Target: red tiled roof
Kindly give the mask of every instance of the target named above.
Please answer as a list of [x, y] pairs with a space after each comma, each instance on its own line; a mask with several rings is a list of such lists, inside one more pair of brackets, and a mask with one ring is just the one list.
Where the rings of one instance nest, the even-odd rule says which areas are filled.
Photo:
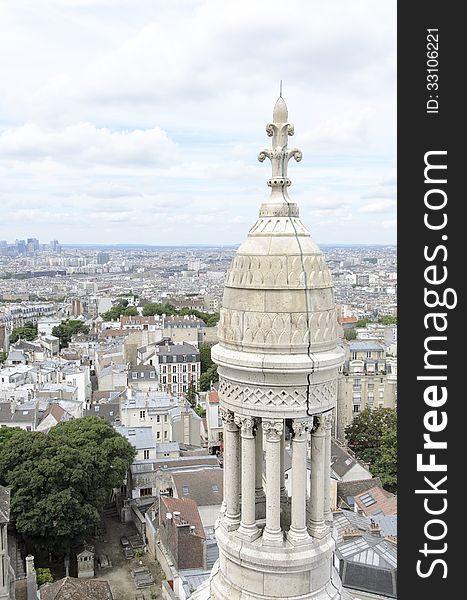
[[210, 404], [214, 404], [219, 403], [219, 396], [217, 391], [215, 390], [210, 390], [208, 393], [208, 401]]
[[350, 323], [357, 322], [357, 317], [353, 316], [349, 317], [339, 317], [338, 320], [339, 323]]
[[[385, 515], [397, 515], [397, 496], [385, 490], [381, 487], [376, 486], [354, 497], [355, 502], [366, 516], [370, 516], [380, 511]], [[364, 494], [370, 495], [374, 498], [375, 502], [367, 507], [362, 501], [360, 497], [366, 495]]]
[[[161, 500], [167, 511], [172, 513], [176, 512], [180, 512], [180, 516], [178, 518], [178, 523], [184, 522], [189, 524], [195, 526], [195, 534], [205, 539], [205, 534], [204, 530], [196, 502], [188, 498], [176, 498], [164, 496], [161, 496]], [[173, 516], [174, 522], [177, 523], [177, 518]]]
[[104, 329], [100, 334], [101, 337], [116, 337], [129, 335], [130, 332], [128, 330], [116, 329]]

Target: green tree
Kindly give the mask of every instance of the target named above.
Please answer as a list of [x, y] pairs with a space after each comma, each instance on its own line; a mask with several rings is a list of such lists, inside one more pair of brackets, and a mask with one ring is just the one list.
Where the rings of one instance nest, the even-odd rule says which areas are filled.
[[39, 547], [45, 547], [57, 552], [69, 551], [71, 544], [92, 533], [99, 521], [101, 513], [112, 489], [120, 485], [136, 453], [132, 445], [108, 423], [95, 417], [86, 417], [61, 423], [47, 433], [19, 431], [6, 441], [0, 454], [0, 471], [6, 485], [12, 487], [11, 516], [17, 531]]
[[350, 425], [346, 427], [345, 434], [349, 448], [355, 453], [356, 457], [368, 463], [374, 475], [378, 475], [389, 486], [395, 486], [396, 470], [396, 458], [397, 450], [396, 441], [397, 419], [396, 410], [387, 408], [379, 408], [374, 410], [366, 409], [359, 414]]
[[187, 390], [186, 397], [188, 401], [193, 408], [195, 408], [197, 403], [197, 398], [195, 386], [193, 382], [190, 382]]
[[53, 583], [54, 580], [50, 569], [48, 568], [37, 568], [36, 571], [36, 576], [37, 586], [39, 587], [44, 584], [47, 583]]
[[378, 319], [378, 323], [386, 325], [392, 325], [397, 324], [397, 318], [392, 315], [383, 315]]
[[347, 328], [343, 330], [344, 334], [344, 338], [349, 341], [354, 340], [357, 338], [357, 333], [354, 328]]
[[211, 358], [211, 347], [207, 346], [201, 346], [200, 351], [201, 373], [205, 373], [208, 369], [212, 367], [214, 364]]
[[212, 366], [208, 368], [206, 372], [201, 374], [200, 379], [200, 391], [208, 391], [210, 388], [212, 382], [217, 382], [219, 379], [217, 371], [217, 365], [213, 364]]
[[101, 315], [104, 321], [114, 321], [119, 319], [121, 315], [128, 316], [136, 316], [139, 314], [137, 308], [133, 306], [128, 306], [128, 300], [120, 298], [114, 306], [106, 312]]
[[370, 321], [369, 319], [359, 319], [356, 323], [355, 327], [358, 328], [363, 328], [367, 326]]
[[6, 352], [2, 351], [0, 351], [0, 363], [4, 363], [8, 356], [8, 354]]
[[397, 430], [395, 425], [390, 425], [387, 430], [383, 432], [381, 439], [379, 452], [378, 456], [372, 465], [372, 474], [380, 478], [384, 488], [393, 493], [397, 493]]
[[10, 343], [15, 343], [20, 338], [24, 340], [30, 341], [34, 340], [37, 336], [38, 332], [37, 325], [34, 325], [32, 322], [28, 321], [23, 326], [19, 327], [13, 329], [10, 338]]
[[177, 311], [174, 306], [168, 303], [162, 304], [163, 303], [147, 302], [143, 308], [143, 316], [147, 316], [162, 315], [162, 314], [169, 315], [176, 315]]
[[84, 333], [85, 334], [89, 333], [89, 327], [85, 323], [80, 320], [67, 320], [59, 325], [52, 329], [52, 334], [60, 339], [60, 348], [66, 348], [70, 342], [73, 335], [80, 333]]

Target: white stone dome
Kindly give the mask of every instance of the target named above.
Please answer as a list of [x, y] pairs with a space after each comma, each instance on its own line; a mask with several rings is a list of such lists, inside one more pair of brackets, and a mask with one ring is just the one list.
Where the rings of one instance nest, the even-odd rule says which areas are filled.
[[293, 134], [293, 126], [287, 122], [287, 107], [280, 97], [274, 109], [274, 117], [283, 121], [267, 124], [266, 131], [273, 139], [272, 150], [262, 150], [258, 158], [262, 161], [267, 157], [271, 159], [273, 173], [267, 184], [271, 187], [271, 196], [260, 208], [258, 219], [250, 230], [247, 238], [238, 250], [227, 273], [218, 329], [219, 344], [212, 349], [213, 360], [217, 363], [220, 379], [219, 392], [227, 408], [247, 414], [258, 414], [274, 412], [285, 418], [297, 415], [297, 410], [307, 416], [332, 408], [335, 402], [337, 370], [343, 359], [343, 351], [337, 347], [338, 329], [331, 276], [322, 253], [299, 218], [298, 206], [290, 201], [287, 190], [291, 183], [287, 176], [287, 164], [291, 157], [301, 161], [302, 154], [298, 149], [287, 150], [287, 137]]

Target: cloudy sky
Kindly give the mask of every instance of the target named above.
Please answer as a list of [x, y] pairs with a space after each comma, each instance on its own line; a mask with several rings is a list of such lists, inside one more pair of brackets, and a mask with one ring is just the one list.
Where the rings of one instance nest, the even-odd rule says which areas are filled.
[[295, 133], [289, 144], [303, 149], [303, 162], [290, 164], [291, 198], [300, 204], [302, 219], [318, 243], [396, 243], [396, 3], [392, 0], [225, 0], [0, 0], [0, 239], [37, 237], [43, 242], [57, 237], [63, 243], [227, 244], [241, 242], [255, 220], [259, 205], [268, 195], [269, 164], [257, 162], [257, 152], [271, 143], [263, 128], [271, 118], [281, 79]]

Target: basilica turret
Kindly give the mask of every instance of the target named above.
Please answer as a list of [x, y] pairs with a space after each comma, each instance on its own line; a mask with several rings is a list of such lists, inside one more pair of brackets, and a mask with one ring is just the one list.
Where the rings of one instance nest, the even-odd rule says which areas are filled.
[[[220, 556], [209, 582], [209, 595], [217, 600], [240, 598], [288, 598], [339, 599], [344, 597], [339, 577], [333, 565], [334, 545], [330, 504], [330, 456], [332, 415], [336, 400], [338, 370], [343, 361], [343, 352], [338, 346], [338, 332], [331, 276], [321, 252], [300, 219], [298, 206], [289, 197], [288, 165], [290, 160], [301, 161], [301, 150], [288, 147], [288, 139], [294, 132], [284, 99], [280, 97], [275, 104], [272, 122], [265, 127], [273, 146], [260, 152], [258, 158], [262, 162], [269, 158], [273, 171], [267, 182], [271, 193], [260, 207], [259, 216], [234, 258], [226, 278], [218, 331], [219, 342], [212, 350], [212, 358], [218, 364], [220, 402], [224, 428], [224, 500], [216, 528]], [[289, 495], [286, 491], [284, 468], [285, 447], [290, 439], [292, 470]], [[307, 468], [309, 460], [311, 464], [311, 477]]]

